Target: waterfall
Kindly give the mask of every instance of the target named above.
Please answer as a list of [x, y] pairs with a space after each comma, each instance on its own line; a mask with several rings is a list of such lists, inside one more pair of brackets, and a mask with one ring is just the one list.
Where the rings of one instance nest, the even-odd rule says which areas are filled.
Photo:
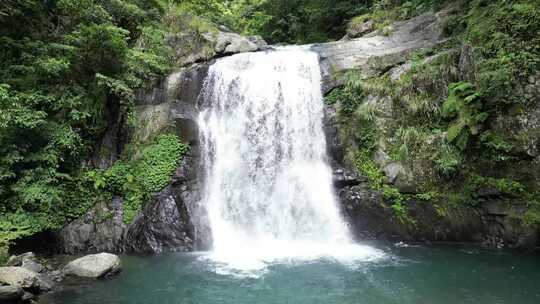
[[317, 54], [301, 48], [283, 48], [276, 51], [240, 54], [221, 59], [211, 66], [200, 97], [205, 108], [199, 115], [200, 138], [205, 174], [202, 203], [206, 208], [213, 241], [213, 258], [238, 269], [260, 268], [269, 263], [277, 260], [310, 259], [325, 257], [346, 258], [351, 255], [364, 258], [378, 256], [376, 250], [365, 246], [353, 245], [347, 226], [341, 218], [333, 191], [331, 170], [325, 161], [326, 145], [323, 129], [323, 97], [321, 91], [321, 73]]

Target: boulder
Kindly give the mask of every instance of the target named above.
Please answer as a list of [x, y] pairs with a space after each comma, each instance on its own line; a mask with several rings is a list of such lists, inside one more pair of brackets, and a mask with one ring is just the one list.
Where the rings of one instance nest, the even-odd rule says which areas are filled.
[[49, 291], [52, 287], [50, 282], [44, 277], [33, 271], [24, 268], [22, 267], [8, 266], [6, 267], [0, 267], [0, 284], [4, 284], [8, 285], [17, 286], [27, 290], [36, 291], [38, 292], [43, 291]]
[[360, 22], [351, 22], [347, 30], [347, 37], [350, 38], [357, 38], [362, 36], [368, 33], [373, 31], [374, 27], [375, 24], [373, 20], [366, 20], [368, 21]]
[[407, 171], [405, 167], [399, 162], [391, 162], [383, 167], [383, 171], [387, 178], [389, 183], [396, 187], [400, 192], [405, 193], [411, 193], [415, 192], [414, 179], [412, 173]]
[[[29, 292], [24, 292], [20, 300], [23, 302], [28, 302], [36, 298], [37, 297], [33, 294]], [[36, 303], [34, 302], [29, 302], [32, 303]]]
[[358, 184], [367, 180], [365, 177], [359, 175], [356, 171], [345, 168], [340, 167], [333, 169], [333, 184], [336, 189], [341, 189], [348, 186], [353, 186]]
[[406, 62], [406, 63], [393, 67], [389, 72], [390, 78], [392, 81], [396, 81], [400, 80], [403, 75], [412, 69], [412, 63], [410, 62]]
[[120, 258], [116, 255], [108, 253], [101, 253], [97, 254], [88, 255], [70, 262], [64, 267], [64, 275], [70, 275], [89, 278], [101, 278], [116, 274], [121, 271], [121, 263]]
[[19, 266], [37, 273], [43, 272], [45, 268], [43, 266], [37, 259], [34, 253], [32, 252], [28, 252], [17, 256], [11, 256], [6, 264], [6, 266]]
[[252, 37], [248, 37], [242, 36], [238, 34], [230, 32], [223, 32], [221, 31], [217, 33], [215, 40], [215, 51], [217, 54], [228, 55], [245, 52], [250, 52], [257, 51], [267, 44], [261, 37], [256, 36]]
[[8, 303], [11, 301], [15, 302], [19, 300], [24, 294], [24, 290], [19, 286], [5, 285], [7, 286], [0, 286], [0, 302], [3, 303]]

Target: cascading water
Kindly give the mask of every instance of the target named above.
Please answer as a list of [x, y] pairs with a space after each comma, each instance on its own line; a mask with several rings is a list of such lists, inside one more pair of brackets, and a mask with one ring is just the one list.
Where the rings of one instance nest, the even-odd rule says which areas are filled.
[[274, 51], [240, 54], [218, 60], [210, 69], [201, 97], [207, 108], [200, 113], [199, 122], [203, 159], [206, 176], [202, 202], [206, 209], [212, 234], [213, 248], [212, 258], [235, 269], [245, 270], [258, 269], [273, 261], [312, 259], [329, 256], [339, 260], [352, 258], [369, 259], [380, 257], [381, 253], [370, 247], [353, 245], [346, 225], [341, 219], [332, 188], [331, 171], [325, 160], [326, 145], [323, 130], [323, 102], [318, 54], [299, 48], [284, 48]]

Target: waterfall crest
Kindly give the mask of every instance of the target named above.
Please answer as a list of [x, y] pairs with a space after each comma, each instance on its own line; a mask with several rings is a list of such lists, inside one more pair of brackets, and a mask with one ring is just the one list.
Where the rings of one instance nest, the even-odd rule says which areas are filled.
[[325, 161], [326, 145], [323, 129], [323, 97], [321, 91], [321, 77], [318, 54], [298, 48], [288, 48], [275, 51], [240, 54], [218, 60], [210, 69], [201, 96], [206, 109], [200, 113], [199, 122], [205, 177], [202, 202], [207, 212], [213, 240], [213, 257], [238, 269], [262, 268], [268, 262], [286, 259], [313, 259], [327, 256], [347, 258], [351, 255], [364, 258], [377, 256], [379, 252], [369, 247], [353, 245], [347, 226], [341, 218], [333, 192], [331, 170]]

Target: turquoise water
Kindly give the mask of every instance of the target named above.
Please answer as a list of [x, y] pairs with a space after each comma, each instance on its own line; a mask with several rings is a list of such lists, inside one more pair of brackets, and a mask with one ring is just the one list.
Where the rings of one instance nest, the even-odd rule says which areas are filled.
[[500, 252], [488, 252], [473, 248], [411, 246], [407, 247], [377, 246], [387, 252], [387, 258], [379, 261], [345, 265], [326, 260], [298, 263], [293, 262], [268, 266], [264, 271], [245, 276], [216, 274], [216, 267], [201, 254], [171, 254], [154, 257], [126, 256], [122, 258], [124, 270], [120, 275], [110, 280], [65, 287], [64, 291], [44, 297], [40, 302], [50, 304], [159, 304], [262, 303], [298, 303], [413, 304], [449, 304], [464, 303], [487, 304], [512, 303], [519, 304], [540, 304], [540, 258], [534, 255]]

